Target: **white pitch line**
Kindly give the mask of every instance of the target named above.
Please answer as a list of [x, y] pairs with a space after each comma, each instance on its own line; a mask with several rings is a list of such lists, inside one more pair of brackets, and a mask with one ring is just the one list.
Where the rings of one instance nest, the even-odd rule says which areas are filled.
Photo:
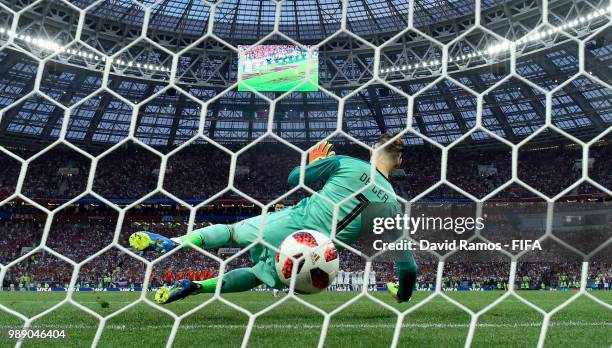
[[[260, 329], [318, 329], [322, 326], [318, 324], [301, 324], [296, 325], [288, 324], [255, 324], [253, 328]], [[462, 324], [424, 323], [407, 323], [402, 325], [402, 328], [436, 328], [440, 329], [455, 328], [469, 328], [469, 323]], [[242, 329], [246, 328], [246, 324], [242, 325], [234, 324], [195, 324], [193, 325], [180, 325], [179, 329], [186, 329], [190, 330], [199, 329]], [[569, 321], [553, 322], [549, 326], [570, 327], [586, 327], [591, 326], [612, 327], [612, 322], [591, 322]], [[135, 326], [111, 324], [104, 327], [104, 329], [115, 330], [144, 330], [169, 329], [173, 325], [157, 325]], [[395, 328], [395, 324], [329, 324], [330, 328], [350, 329]], [[514, 328], [541, 327], [542, 322], [525, 322], [527, 323], [504, 324], [480, 323], [476, 326], [482, 328]], [[96, 329], [98, 325], [83, 325], [79, 324], [59, 325], [37, 325], [34, 323], [33, 327], [43, 329]], [[14, 326], [0, 325], [1, 329], [14, 329]]]

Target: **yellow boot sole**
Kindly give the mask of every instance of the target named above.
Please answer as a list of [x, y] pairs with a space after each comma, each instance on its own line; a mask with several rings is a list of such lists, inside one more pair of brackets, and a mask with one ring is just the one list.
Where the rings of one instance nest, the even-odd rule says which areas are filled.
[[136, 232], [129, 236], [129, 243], [132, 248], [136, 250], [142, 251], [148, 248], [152, 241], [149, 236], [145, 233], [141, 232]]
[[160, 304], [165, 304], [168, 300], [170, 294], [170, 290], [166, 287], [164, 286], [156, 291], [155, 296], [155, 301]]

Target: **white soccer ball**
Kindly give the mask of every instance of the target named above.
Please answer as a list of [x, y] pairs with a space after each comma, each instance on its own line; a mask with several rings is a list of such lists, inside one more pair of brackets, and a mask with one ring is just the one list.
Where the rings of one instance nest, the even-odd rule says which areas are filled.
[[326, 236], [319, 232], [311, 230], [300, 230], [290, 235], [283, 241], [275, 258], [275, 265], [277, 273], [282, 282], [289, 286], [291, 281], [292, 274], [292, 270], [294, 262], [291, 257], [298, 259], [305, 255], [305, 257], [299, 261], [295, 282], [295, 288], [297, 292], [312, 294], [320, 291], [328, 287], [336, 276], [339, 269], [339, 258], [336, 248], [331, 240]]

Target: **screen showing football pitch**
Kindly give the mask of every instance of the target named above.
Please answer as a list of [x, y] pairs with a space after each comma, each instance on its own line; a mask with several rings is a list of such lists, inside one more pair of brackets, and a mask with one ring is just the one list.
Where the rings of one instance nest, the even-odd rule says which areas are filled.
[[318, 91], [318, 50], [309, 51], [308, 49], [293, 45], [259, 45], [254, 47], [246, 46], [239, 46], [239, 57], [238, 72], [240, 81], [238, 91], [244, 91], [253, 90], [263, 92], [282, 92], [291, 90], [300, 91]]

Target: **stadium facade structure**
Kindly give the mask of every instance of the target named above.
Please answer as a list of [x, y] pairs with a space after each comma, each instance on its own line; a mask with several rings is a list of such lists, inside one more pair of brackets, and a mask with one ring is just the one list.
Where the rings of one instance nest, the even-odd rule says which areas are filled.
[[[221, 143], [246, 143], [265, 133], [268, 117], [273, 117], [275, 133], [294, 143], [311, 143], [334, 132], [339, 110], [344, 115], [342, 130], [367, 143], [382, 133], [404, 130], [410, 113], [415, 132], [405, 135], [410, 144], [424, 144], [421, 134], [445, 146], [470, 130], [476, 123], [477, 97], [450, 79], [440, 79], [442, 70], [439, 65], [406, 70], [403, 65], [442, 59], [442, 47], [422, 34], [449, 46], [448, 57], [457, 57], [498, 44], [502, 38], [515, 41], [535, 29], [544, 31], [609, 5], [604, 1], [553, 1], [547, 4], [548, 24], [542, 24], [543, 5], [537, 0], [505, 1], [483, 1], [478, 10], [472, 1], [414, 1], [414, 25], [419, 31], [402, 32], [408, 25], [408, 2], [395, 0], [351, 1], [346, 11], [346, 32], [340, 32], [342, 13], [341, 2], [332, 0], [287, 1], [281, 5], [279, 31], [285, 35], [267, 35], [274, 29], [275, 1], [227, 0], [216, 5], [213, 12], [203, 0], [183, 0], [143, 1], [151, 9], [146, 33], [142, 30], [145, 14], [140, 4], [126, 0], [101, 1], [81, 0], [71, 2], [75, 8], [57, 0], [39, 2], [20, 13], [14, 27], [17, 37], [0, 51], [0, 138], [3, 143], [51, 143], [58, 137], [65, 111], [38, 94], [15, 103], [35, 88], [38, 62], [30, 56], [49, 57], [51, 53], [25, 40], [25, 36], [55, 41], [84, 54], [54, 53], [44, 64], [39, 90], [67, 107], [88, 99], [71, 109], [66, 139], [82, 147], [109, 146], [123, 139], [128, 133], [133, 112], [137, 114], [136, 137], [153, 146], [177, 146], [196, 135], [202, 107], [205, 103], [204, 135]], [[588, 75], [609, 83], [610, 29], [596, 31], [607, 23], [607, 16], [598, 16], [562, 33], [517, 47], [515, 73], [548, 91], [574, 78], [552, 94], [552, 124], [583, 140], [589, 140], [609, 127], [612, 121], [610, 91]], [[278, 100], [274, 108], [257, 94], [229, 88], [236, 82], [237, 53], [230, 45], [262, 43], [291, 43], [291, 39], [305, 45], [320, 46], [320, 84], [327, 92], [291, 93]], [[545, 94], [531, 84], [514, 76], [483, 95], [483, 126], [514, 144], [544, 125], [546, 110]], [[511, 72], [508, 52], [447, 63], [449, 76], [480, 94]], [[144, 103], [140, 102], [167, 87], [173, 57], [168, 52], [181, 53], [176, 62], [176, 84], [183, 92], [171, 88]], [[14, 16], [0, 8], [0, 44], [6, 44]], [[135, 63], [131, 66], [112, 64], [108, 81], [102, 80], [102, 54]], [[474, 132], [457, 146], [500, 143], [482, 132]], [[75, 41], [79, 18], [78, 8], [88, 7], [79, 41]], [[2, 2], [16, 12], [32, 3], [26, 0]], [[110, 90], [138, 105], [127, 105], [111, 93], [98, 90], [104, 81]], [[578, 76], [581, 41], [584, 37], [584, 75]], [[480, 10], [483, 29], [474, 27], [474, 11]], [[375, 68], [390, 88], [373, 79]], [[340, 110], [337, 98], [351, 94]], [[380, 66], [375, 67], [373, 56], [381, 54]], [[273, 100], [281, 94], [262, 93]], [[410, 101], [398, 91], [417, 97]], [[553, 131], [546, 141], [559, 138]], [[149, 64], [162, 70], [145, 69]]]

